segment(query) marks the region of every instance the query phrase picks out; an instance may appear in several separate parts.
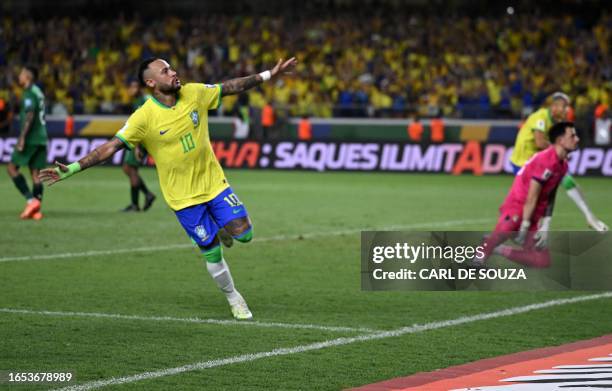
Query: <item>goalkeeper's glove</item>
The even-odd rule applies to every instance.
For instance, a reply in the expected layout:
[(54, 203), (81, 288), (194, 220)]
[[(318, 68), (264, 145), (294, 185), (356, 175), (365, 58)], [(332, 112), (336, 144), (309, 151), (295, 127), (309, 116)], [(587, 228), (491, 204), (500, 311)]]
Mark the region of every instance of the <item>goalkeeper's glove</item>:
[(531, 227), (531, 222), (528, 220), (523, 220), (521, 223), (520, 229), (515, 239), (515, 242), (520, 245), (524, 245), (527, 235), (530, 225)]
[(535, 247), (538, 249), (543, 249), (547, 247), (548, 243), (548, 235), (550, 226), (551, 218), (550, 216), (545, 216), (540, 220), (539, 227), (537, 231), (534, 236), (535, 242)]

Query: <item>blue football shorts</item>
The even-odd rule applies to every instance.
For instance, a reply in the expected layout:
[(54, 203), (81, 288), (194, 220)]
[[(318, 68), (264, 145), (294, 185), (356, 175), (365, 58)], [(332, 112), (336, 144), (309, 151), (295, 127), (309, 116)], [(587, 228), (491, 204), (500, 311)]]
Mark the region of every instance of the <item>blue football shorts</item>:
[(224, 226), (234, 219), (248, 217), (247, 211), (245, 207), (235, 194), (232, 189), (229, 187), (213, 199), (207, 202), (182, 209), (175, 212), (176, 216), (188, 235), (197, 245), (206, 247), (212, 243), (220, 228)]

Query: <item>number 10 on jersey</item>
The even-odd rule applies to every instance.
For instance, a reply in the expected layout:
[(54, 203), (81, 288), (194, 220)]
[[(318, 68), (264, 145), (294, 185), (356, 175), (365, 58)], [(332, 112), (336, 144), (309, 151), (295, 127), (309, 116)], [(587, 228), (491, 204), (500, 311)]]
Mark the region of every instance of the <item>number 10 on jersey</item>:
[(194, 141), (191, 133), (188, 133), (187, 135), (180, 137), (180, 140), (183, 148), (183, 152), (186, 153), (194, 149), (195, 147), (195, 143)]

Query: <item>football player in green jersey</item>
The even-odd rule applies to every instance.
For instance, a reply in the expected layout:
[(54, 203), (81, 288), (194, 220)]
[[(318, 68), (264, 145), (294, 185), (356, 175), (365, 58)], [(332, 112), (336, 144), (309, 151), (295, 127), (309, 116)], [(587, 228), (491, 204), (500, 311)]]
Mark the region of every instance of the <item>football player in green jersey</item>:
[[(27, 201), (26, 205), (20, 216), (23, 219), (34, 219), (39, 220), (43, 217), (40, 211), (43, 192), (43, 186), (38, 172), (46, 166), (47, 150), (47, 132), (45, 120), (45, 100), (43, 92), (35, 83), (37, 76), (37, 69), (30, 65), (22, 67), (18, 77), (19, 84), (23, 89), (23, 93), (20, 106), (20, 133), (7, 169), (9, 175), (17, 188)], [(28, 186), (25, 178), (20, 172), (20, 167), (29, 167), (33, 184), (32, 191)]]
[[(121, 211), (126, 212), (136, 212), (141, 210), (139, 204), (139, 193), (142, 192), (145, 197), (145, 202), (142, 210), (147, 211), (152, 205), (156, 197), (148, 188), (142, 178), (138, 173), (138, 169), (146, 153), (140, 145), (132, 150), (126, 150), (124, 154), (122, 168), (124, 172), (128, 177), (130, 182), (130, 189), (131, 203)], [(148, 95), (143, 95), (139, 84), (137, 80), (132, 80), (129, 85), (128, 89), (128, 93), (132, 98), (132, 109), (135, 110), (142, 106), (150, 96)]]

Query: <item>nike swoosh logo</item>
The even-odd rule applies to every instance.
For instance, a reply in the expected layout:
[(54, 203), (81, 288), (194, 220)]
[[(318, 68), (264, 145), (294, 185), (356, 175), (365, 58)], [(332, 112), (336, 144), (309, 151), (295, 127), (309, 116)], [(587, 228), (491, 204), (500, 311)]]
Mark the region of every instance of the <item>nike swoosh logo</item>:
[(241, 212), (242, 212), (243, 209), (241, 207), (240, 209), (236, 209), (232, 210), (233, 215), (234, 214), (237, 214)]
[(160, 135), (163, 135), (169, 131), (171, 129), (168, 129), (164, 130), (160, 130)]

